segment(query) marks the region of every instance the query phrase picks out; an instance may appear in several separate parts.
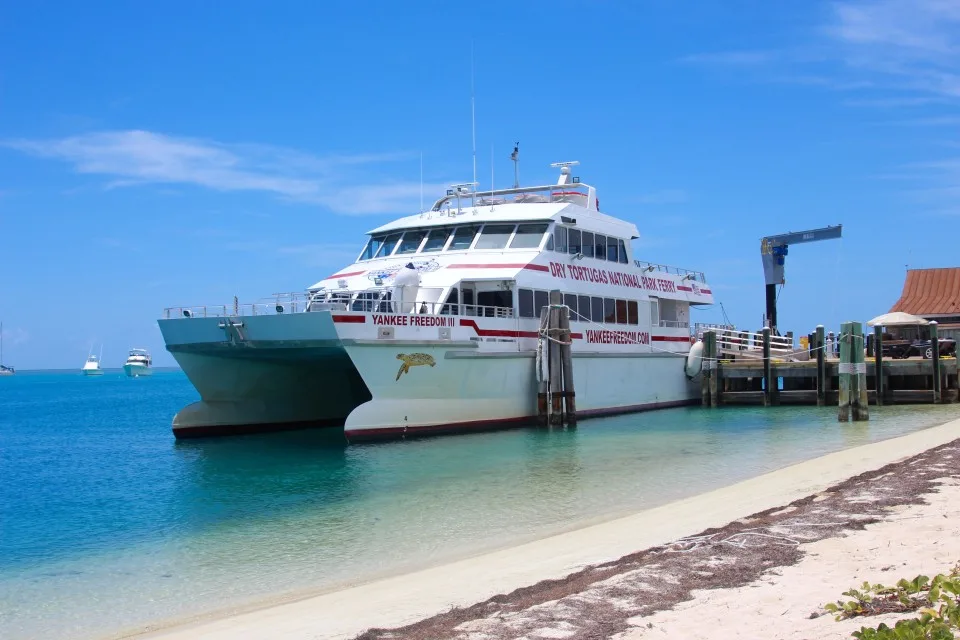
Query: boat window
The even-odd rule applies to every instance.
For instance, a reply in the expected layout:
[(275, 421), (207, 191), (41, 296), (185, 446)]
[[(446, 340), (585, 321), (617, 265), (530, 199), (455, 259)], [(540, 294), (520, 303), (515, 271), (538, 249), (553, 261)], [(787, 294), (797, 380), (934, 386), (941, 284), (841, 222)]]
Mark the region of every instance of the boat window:
[(381, 247), (386, 236), (376, 236), (369, 239), (359, 259), (360, 260), (368, 260), (373, 258), (377, 253)]
[(628, 324), (627, 309), (627, 301), (618, 299), (616, 302), (616, 316), (618, 324)]
[(604, 323), (617, 323), (616, 314), (615, 303), (614, 299), (606, 298), (604, 301)]
[(603, 311), (604, 307), (603, 298), (595, 297), (591, 297), (591, 318), (593, 322), (603, 323)]
[(651, 323), (653, 327), (658, 327), (660, 323), (659, 300), (653, 297), (650, 302)]
[(519, 317), (531, 318), (534, 317), (534, 302), (533, 291), (528, 289), (518, 289), (518, 295)]
[(446, 302), (441, 309), (441, 315), (458, 315), (459, 289), (455, 286), (451, 288), (451, 289)]
[(595, 250), (595, 258), (599, 260), (606, 260), (606, 236), (595, 234), (594, 238)]
[(488, 224), (483, 226), (480, 236), (476, 243), (475, 249), (502, 249), (506, 247), (514, 228), (513, 224)]
[(569, 314), (571, 320), (575, 320), (577, 316), (577, 296), (573, 294), (564, 294), (563, 298), (565, 306), (569, 307)]
[(568, 229), (568, 250), (570, 254), (575, 255), (581, 253), (581, 231), (574, 229)]
[(391, 290), (386, 290), (381, 301), (377, 305), (375, 311), (379, 313), (393, 313), (392, 294)]
[(591, 306), (590, 297), (581, 295), (582, 296), (578, 296), (578, 308), (577, 321), (589, 321), (591, 318)]
[(547, 244), (546, 242), (545, 250), (549, 251), (553, 251), (554, 249), (554, 238), (552, 234), (549, 234), (547, 240)]
[(584, 257), (590, 258), (594, 257), (594, 234), (590, 232), (582, 232), (582, 245), (581, 252)]
[(374, 256), (375, 257), (380, 258), (388, 256), (392, 254), (394, 249), (402, 234), (398, 233), (396, 234), (392, 234), (387, 236), (380, 248)]
[(538, 290), (534, 292), (534, 317), (540, 317), (542, 308), (549, 304), (549, 296), (548, 292)]
[(554, 246), (556, 251), (563, 253), (567, 253), (568, 232), (567, 228), (557, 225), (554, 230)]
[(472, 244), (475, 237), (479, 230), (479, 225), (468, 225), (470, 226), (457, 227), (452, 240), (447, 250), (464, 250), (469, 249)]
[(612, 237), (607, 237), (607, 260), (613, 262), (618, 262), (618, 246), (617, 239)]
[(351, 308), (353, 311), (372, 312), (380, 297), (380, 291), (375, 291), (371, 292), (363, 292), (357, 295), (357, 297), (352, 304)]
[(618, 240), (619, 246), (619, 262), (623, 264), (628, 264), (628, 258), (625, 244), (623, 240)]
[(512, 291), (496, 290), (498, 291), (481, 291), (477, 292), (477, 302), (484, 317), (497, 317), (497, 309), (509, 309), (511, 314), (513, 310), (513, 295)]
[(407, 231), (404, 235), (396, 251), (396, 255), (416, 253), (421, 245), (423, 240), (426, 235), (426, 231), (420, 230), (414, 231)]
[(544, 223), (538, 223), (536, 224), (522, 224), (518, 225), (516, 233), (510, 243), (509, 248), (514, 249), (532, 249), (539, 248), (545, 232), (547, 231), (548, 225)]
[(447, 240), (451, 233), (452, 229), (448, 228), (442, 228), (440, 229), (434, 229), (430, 231), (427, 240), (423, 247), (422, 252), (430, 252), (441, 251), (446, 244)]
[(627, 310), (628, 324), (634, 325), (638, 325), (638, 305), (637, 301), (633, 300), (629, 300), (627, 303)]

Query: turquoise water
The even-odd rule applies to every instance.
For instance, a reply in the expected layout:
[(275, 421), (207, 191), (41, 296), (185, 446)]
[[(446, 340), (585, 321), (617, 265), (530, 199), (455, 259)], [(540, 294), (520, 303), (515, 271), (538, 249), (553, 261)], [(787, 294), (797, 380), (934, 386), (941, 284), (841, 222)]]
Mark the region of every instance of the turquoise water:
[(313, 431), (176, 443), (169, 430), (174, 411), (197, 398), (194, 390), (180, 372), (159, 372), (151, 379), (129, 379), (114, 371), (96, 379), (73, 373), (22, 373), (0, 380), (0, 631), (2, 638), (90, 638), (214, 610), (346, 584), (529, 539), (695, 494), (825, 453), (918, 430), (958, 416), (955, 407), (901, 407), (873, 409), (870, 423), (839, 425), (833, 408), (673, 410), (586, 421), (576, 431), (528, 429), (392, 443), (346, 447), (336, 432)]

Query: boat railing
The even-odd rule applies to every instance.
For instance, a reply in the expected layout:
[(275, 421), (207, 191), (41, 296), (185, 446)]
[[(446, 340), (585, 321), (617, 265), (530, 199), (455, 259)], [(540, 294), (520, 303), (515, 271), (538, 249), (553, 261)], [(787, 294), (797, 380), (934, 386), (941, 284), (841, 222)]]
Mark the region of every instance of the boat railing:
[(697, 271), (666, 265), (648, 262), (634, 259), (634, 265), (637, 267), (646, 271), (658, 271), (658, 272), (684, 276), (690, 276), (690, 278), (706, 284), (706, 279), (703, 272)]
[(458, 192), (455, 188), (448, 191), (446, 195), (435, 202), (429, 211), (436, 212), (444, 212), (447, 206), (452, 213), (456, 211), (455, 207), (463, 208), (469, 206), (486, 206), (513, 203), (536, 203), (567, 202), (586, 206), (588, 200), (591, 187), (584, 183), (576, 183), (512, 188), (490, 191), (481, 191), (475, 192), (467, 190)]
[[(431, 315), (454, 315), (476, 317), (513, 318), (515, 314), (513, 308), (484, 305), (475, 305), (423, 300), (404, 301), (392, 299), (392, 286), (355, 291), (342, 289), (316, 291), (308, 294), (296, 293), (273, 295), (269, 302), (241, 303), (235, 300), (233, 304), (168, 307), (164, 309), (164, 318), (195, 318), (276, 315), (301, 312), (329, 311)], [(439, 293), (439, 289), (421, 288), (420, 292), (429, 296)]]

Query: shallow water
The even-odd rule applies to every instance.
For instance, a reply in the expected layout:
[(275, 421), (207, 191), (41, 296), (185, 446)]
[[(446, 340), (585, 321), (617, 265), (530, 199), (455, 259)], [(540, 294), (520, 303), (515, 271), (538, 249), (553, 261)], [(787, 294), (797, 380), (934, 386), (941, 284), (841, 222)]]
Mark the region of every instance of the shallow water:
[(835, 408), (727, 408), (720, 410), (680, 409), (585, 421), (575, 431), (529, 429), (348, 447), (336, 431), (311, 431), (176, 443), (170, 432), (170, 417), (197, 396), (180, 372), (157, 372), (151, 379), (130, 379), (109, 371), (97, 379), (71, 373), (22, 373), (0, 380), (0, 547), (0, 635), (5, 638), (88, 638), (280, 595), (336, 586), (529, 539), (702, 492), (833, 451), (912, 432), (957, 417), (955, 407), (872, 407), (870, 423), (837, 424)]

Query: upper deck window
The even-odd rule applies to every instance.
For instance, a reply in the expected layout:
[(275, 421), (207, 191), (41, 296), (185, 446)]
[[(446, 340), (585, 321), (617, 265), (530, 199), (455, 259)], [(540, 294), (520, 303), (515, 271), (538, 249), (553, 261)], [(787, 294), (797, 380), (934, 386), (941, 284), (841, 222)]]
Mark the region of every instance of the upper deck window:
[(606, 236), (598, 234), (595, 234), (594, 239), (595, 250), (594, 257), (599, 260), (605, 260), (607, 254), (606, 245)]
[(511, 224), (486, 224), (483, 228), (475, 247), (477, 249), (502, 249), (506, 247), (515, 226)]
[(617, 239), (612, 237), (607, 237), (607, 260), (613, 262), (618, 262), (618, 244)]
[(628, 258), (624, 241), (622, 240), (618, 240), (619, 246), (619, 263), (628, 264)]
[(516, 233), (510, 243), (509, 248), (514, 249), (524, 249), (539, 248), (544, 234), (547, 231), (548, 224), (519, 224)]
[(568, 228), (557, 225), (554, 230), (554, 248), (557, 252), (566, 253), (568, 244)]
[(568, 229), (568, 249), (570, 254), (576, 255), (582, 252), (581, 238), (581, 231), (577, 229)]
[(422, 249), (422, 252), (430, 252), (441, 251), (445, 245), (452, 231), (450, 228), (442, 228), (440, 229), (434, 229), (429, 232), (429, 235)]
[(398, 233), (387, 235), (381, 247), (378, 250), (374, 257), (379, 258), (385, 257), (391, 255), (402, 234)]
[(582, 232), (582, 243), (581, 252), (584, 257), (590, 258), (594, 258), (594, 234), (590, 232)]
[(374, 236), (369, 239), (364, 249), (359, 258), (359, 260), (370, 260), (377, 254), (381, 247), (386, 236)]
[(414, 230), (405, 232), (396, 252), (398, 255), (403, 254), (411, 254), (417, 252), (424, 238), (427, 234), (426, 231), (420, 230)]
[(454, 233), (452, 240), (447, 250), (465, 250), (470, 248), (479, 230), (479, 225), (468, 225), (470, 226), (457, 227)]

